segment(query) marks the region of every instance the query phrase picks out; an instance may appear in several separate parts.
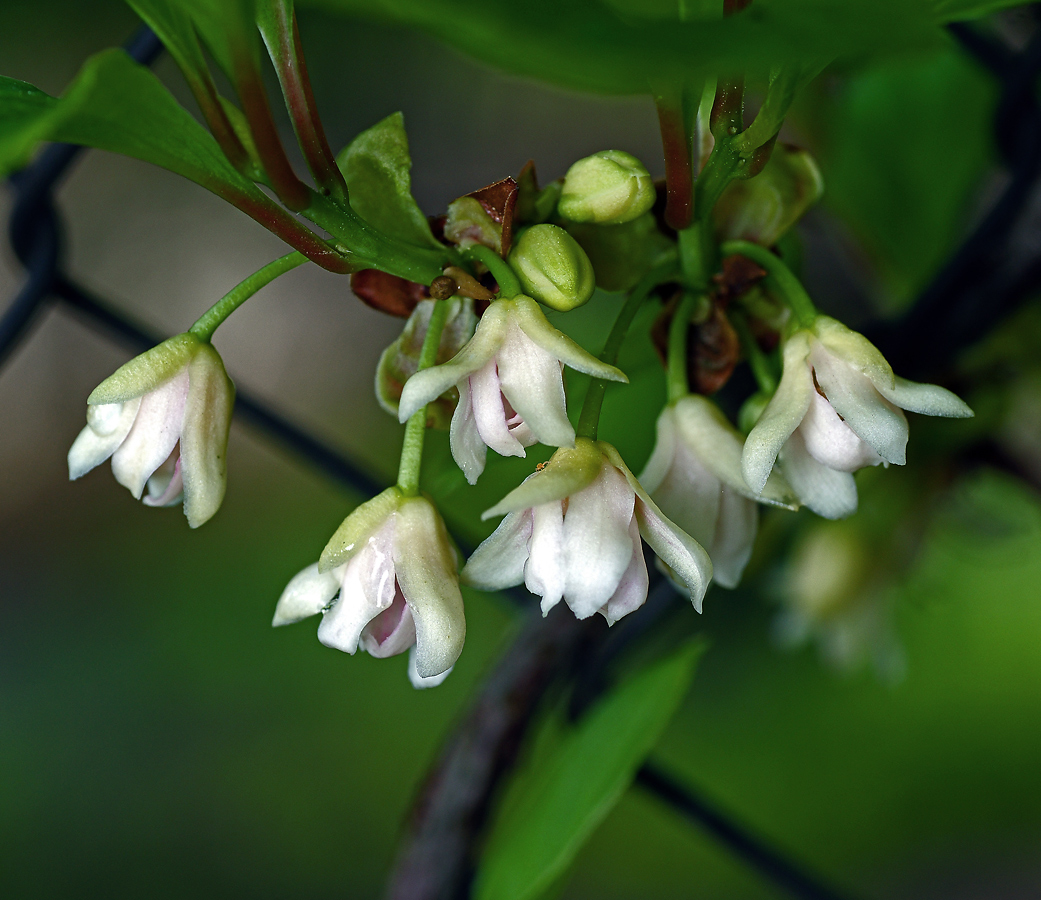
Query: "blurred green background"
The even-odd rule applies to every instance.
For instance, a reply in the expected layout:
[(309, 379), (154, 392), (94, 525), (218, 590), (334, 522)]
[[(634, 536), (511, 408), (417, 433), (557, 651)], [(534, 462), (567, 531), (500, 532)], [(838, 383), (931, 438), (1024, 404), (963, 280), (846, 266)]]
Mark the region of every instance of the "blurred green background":
[[(0, 374), (0, 896), (9, 897), (378, 897), (419, 779), (514, 628), (514, 612), (493, 596), (467, 595), (467, 649), (451, 677), (437, 691), (412, 691), (403, 659), (350, 658), (318, 645), (312, 622), (276, 631), (268, 626), (275, 600), (289, 576), (314, 559), (344, 514), (359, 501), (249, 429), (233, 428), (228, 499), (216, 520), (192, 534), (178, 510), (148, 510), (134, 502), (103, 467), (76, 484), (66, 482), (65, 452), (81, 426), (87, 392), (128, 355), (67, 310), (50, 310)], [(769, 590), (711, 591), (698, 624), (711, 640), (688, 699), (654, 756), (796, 857), (863, 898), (1024, 898), (1041, 896), (1041, 514), (1035, 495), (1005, 476), (974, 471), (944, 490), (927, 517), (923, 548), (895, 587), (895, 632), (907, 664), (904, 678), (887, 684), (866, 667), (838, 673), (811, 648), (782, 652), (773, 636), (777, 602)], [(861, 321), (907, 302), (951, 250), (1001, 180), (991, 172), (992, 85), (953, 48), (831, 70), (806, 95), (786, 136), (818, 153), (829, 197), (803, 228), (806, 278), (822, 307)], [(320, 104), (335, 147), (395, 109), (404, 111), (412, 145), (415, 195), (428, 212), (535, 159), (545, 181), (582, 155), (611, 146), (634, 152), (661, 173), (656, 120), (648, 99), (581, 96), (497, 75), (417, 35), (303, 11), (301, 25)], [(219, 295), (280, 251), (276, 239), (201, 189), (134, 161), (90, 152), (60, 188), (69, 268), (82, 281), (157, 332), (180, 331)], [(342, 280), (309, 266), (273, 284), (223, 327), (216, 342), (237, 382), (387, 478), (401, 429), (377, 407), (370, 387), (375, 360), (401, 325), (354, 302)], [(588, 843), (562, 890), (567, 898), (753, 898), (778, 896), (704, 834), (633, 789)], [(4, 0), (0, 69), (57, 94), (89, 53), (123, 41), (135, 28), (134, 16), (115, 2), (50, 4), (46, 17), (30, 0)], [(604, 428), (637, 472), (648, 452), (662, 383), (648, 346), (638, 340), (628, 352), (635, 388), (612, 393)], [(445, 470), (430, 483), (457, 522), (483, 506), (531, 463), (497, 463), (474, 492)], [(910, 465), (927, 466), (928, 452), (959, 439), (956, 425), (913, 422)], [(0, 266), (0, 297), (13, 296), (21, 273), (7, 250)], [(575, 332), (596, 342), (604, 316), (588, 314)], [(166, 58), (156, 70), (181, 98), (187, 93)], [(787, 577), (766, 560), (758, 586)], [(445, 442), (435, 440), (433, 458), (447, 457)], [(1041, 426), (1024, 439), (1036, 452)]]

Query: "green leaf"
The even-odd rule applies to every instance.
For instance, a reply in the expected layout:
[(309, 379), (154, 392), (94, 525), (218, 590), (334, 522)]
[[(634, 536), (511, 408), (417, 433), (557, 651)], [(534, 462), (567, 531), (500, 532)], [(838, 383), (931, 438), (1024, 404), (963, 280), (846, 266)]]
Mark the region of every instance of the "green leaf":
[(358, 135), (337, 157), (337, 162), (347, 182), (351, 207), (365, 220), (383, 232), (403, 241), (420, 246), (440, 246), (431, 233), (427, 220), (412, 196), (410, 179), (411, 161), (403, 115), (398, 111)]
[(24, 83), (0, 77), (0, 175), (5, 175), (26, 164), (36, 146), (43, 141), (62, 141), (112, 151), (152, 163), (181, 175), (224, 197), (234, 193), (256, 195), (260, 192), (231, 166), (212, 137), (192, 118), (149, 70), (137, 64), (122, 50), (106, 50), (89, 59), (61, 99), (54, 98)]
[(304, 0), (308, 4), (366, 19), (395, 22), (423, 30), (485, 63), (514, 73), (575, 88), (613, 93), (646, 93), (650, 84), (693, 82), (721, 71), (745, 71), (765, 75), (771, 66), (785, 62), (818, 63), (822, 59), (937, 45), (941, 37), (940, 24), (947, 18), (966, 15), (970, 0), (819, 0), (758, 0), (742, 13), (723, 20), (718, 17), (718, 5), (694, 3), (691, 17), (681, 22), (678, 2), (631, 0), (530, 0), (523, 4), (509, 0)]
[(156, 34), (183, 71), (194, 72), (203, 72), (206, 68), (206, 63), (190, 18), (180, 6), (167, 0), (125, 0), (137, 14)]
[(524, 783), (524, 793), (512, 809), (505, 809), (491, 837), (476, 881), (475, 900), (533, 900), (562, 874), (583, 843), (619, 799), (672, 716), (686, 692), (704, 645), (699, 642), (683, 647), (680, 651), (643, 669), (596, 704), (574, 728), (570, 728), (553, 757)]
[(978, 18), (1005, 8), (1024, 5), (1022, 0), (934, 0), (933, 5), (935, 14), (939, 20), (943, 22)]

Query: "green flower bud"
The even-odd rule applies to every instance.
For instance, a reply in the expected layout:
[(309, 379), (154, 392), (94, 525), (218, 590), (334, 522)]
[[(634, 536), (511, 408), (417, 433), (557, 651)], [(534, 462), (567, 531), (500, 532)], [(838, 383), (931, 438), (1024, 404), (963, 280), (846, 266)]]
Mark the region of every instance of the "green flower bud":
[(591, 262), (582, 248), (566, 231), (556, 225), (542, 224), (533, 226), (523, 232), (510, 254), (509, 262), (521, 282), (526, 294), (556, 310), (567, 311), (588, 302), (595, 289), (595, 275)]
[(655, 200), (655, 190), (650, 174), (640, 161), (629, 153), (609, 149), (575, 162), (567, 172), (558, 206), (559, 215), (572, 221), (610, 225), (621, 224), (637, 218), (650, 210)]

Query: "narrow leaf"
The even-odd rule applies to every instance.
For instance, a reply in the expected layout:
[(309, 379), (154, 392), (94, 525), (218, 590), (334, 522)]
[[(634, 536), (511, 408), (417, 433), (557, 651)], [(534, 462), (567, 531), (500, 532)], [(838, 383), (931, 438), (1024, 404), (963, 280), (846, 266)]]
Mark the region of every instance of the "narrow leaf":
[(337, 162), (347, 182), (351, 206), (361, 217), (383, 232), (406, 242), (422, 246), (440, 246), (430, 231), (426, 218), (412, 197), (410, 177), (411, 163), (403, 115), (398, 111), (359, 134), (337, 157)]
[(476, 900), (534, 900), (562, 874), (586, 839), (606, 816), (633, 779), (639, 765), (654, 746), (686, 692), (704, 645), (699, 642), (683, 647), (680, 651), (645, 668), (599, 702), (564, 738), (552, 759), (525, 781), (525, 792), (512, 809), (505, 810), (492, 836), (477, 877), (475, 893)]

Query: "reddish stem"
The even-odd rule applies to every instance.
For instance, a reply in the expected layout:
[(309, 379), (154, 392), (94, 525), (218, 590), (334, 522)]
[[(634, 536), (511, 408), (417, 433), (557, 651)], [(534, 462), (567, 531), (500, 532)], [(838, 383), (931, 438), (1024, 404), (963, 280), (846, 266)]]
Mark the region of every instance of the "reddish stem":
[(668, 226), (678, 231), (689, 227), (693, 212), (693, 149), (692, 136), (688, 131), (683, 112), (683, 105), (680, 98), (671, 96), (658, 96), (656, 102), (664, 151), (667, 192), (667, 202), (665, 212), (665, 221)]
[(240, 173), (247, 173), (250, 168), (249, 155), (235, 131), (220, 100), (216, 87), (208, 73), (200, 73), (184, 71), (184, 75), (210, 130), (227, 158)]

